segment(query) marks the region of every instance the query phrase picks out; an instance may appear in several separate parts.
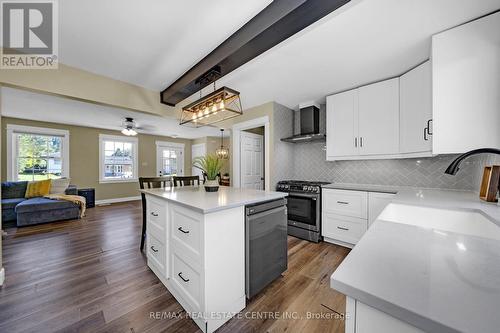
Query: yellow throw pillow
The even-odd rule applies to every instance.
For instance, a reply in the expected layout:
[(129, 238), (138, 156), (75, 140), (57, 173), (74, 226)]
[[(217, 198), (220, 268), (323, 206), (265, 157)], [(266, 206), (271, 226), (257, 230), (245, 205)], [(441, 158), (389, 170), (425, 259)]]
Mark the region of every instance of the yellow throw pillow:
[(27, 188), (26, 191), (25, 198), (41, 197), (46, 196), (49, 194), (51, 186), (51, 181), (52, 180), (48, 179), (47, 180), (37, 181), (32, 181), (28, 182)]

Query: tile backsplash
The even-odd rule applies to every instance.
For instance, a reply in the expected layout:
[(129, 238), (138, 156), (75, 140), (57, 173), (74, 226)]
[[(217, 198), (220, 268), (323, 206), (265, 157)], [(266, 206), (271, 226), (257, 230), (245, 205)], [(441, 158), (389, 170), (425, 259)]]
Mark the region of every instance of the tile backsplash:
[[(448, 175), (443, 172), (457, 155), (442, 155), (426, 158), (344, 161), (326, 161), (325, 142), (318, 143), (302, 143), (294, 144), (293, 155), (293, 178), (301, 180), (316, 180), (343, 183), (376, 184), (386, 185), (468, 190), (479, 190), (484, 165), (500, 164), (500, 156), (485, 154), (472, 157), (465, 160), (461, 165), (460, 171), (454, 176)], [(325, 119), (325, 106), (321, 104), (320, 117), (320, 130), (324, 131)], [(296, 134), (299, 130), (298, 113), (295, 113), (294, 128)]]
[(459, 173), (454, 176), (448, 175), (443, 172), (457, 155), (443, 155), (427, 158), (396, 159), (384, 160), (334, 161), (325, 161), (324, 143), (296, 144), (294, 152), (294, 178), (298, 179), (327, 181), (341, 183), (354, 183), (420, 187), (427, 188), (459, 189), (464, 190), (478, 190), (484, 165), (493, 163), (500, 164), (500, 160), (488, 155), (472, 157), (462, 163)]

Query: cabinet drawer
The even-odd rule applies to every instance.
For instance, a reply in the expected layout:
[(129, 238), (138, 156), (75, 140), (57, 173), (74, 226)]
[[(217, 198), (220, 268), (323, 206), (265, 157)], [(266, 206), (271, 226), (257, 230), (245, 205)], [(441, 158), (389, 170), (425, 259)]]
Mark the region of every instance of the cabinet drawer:
[(322, 220), (322, 235), (326, 237), (345, 242), (352, 244), (356, 244), (365, 232), (366, 232), (368, 223), (366, 219), (362, 219), (344, 216), (335, 214), (327, 213), (323, 213)]
[(324, 189), (322, 195), (323, 200), (322, 205), (322, 209), (323, 211), (337, 214), (365, 219), (367, 219), (367, 192), (328, 189)]
[(185, 208), (172, 205), (171, 208), (171, 229), (170, 234), (175, 246), (182, 249), (184, 253), (188, 255), (194, 259), (198, 260), (200, 256), (200, 252), (201, 244), (200, 245), (201, 235), (200, 224), (202, 219), (201, 215), (186, 209)]
[(174, 288), (179, 292), (186, 302), (190, 303), (193, 309), (200, 309), (200, 299), (201, 279), (200, 274), (185, 258), (180, 256), (177, 251), (173, 249), (171, 258), (172, 262), (172, 280)]
[(162, 201), (150, 196), (148, 196), (146, 200), (146, 208), (147, 220), (154, 224), (160, 226), (165, 227), (166, 223), (166, 202)]
[(147, 237), (147, 250), (148, 264), (151, 263), (155, 265), (158, 270), (160, 270), (163, 275), (166, 276), (166, 254), (165, 247), (164, 243), (157, 239), (155, 236), (148, 232)]

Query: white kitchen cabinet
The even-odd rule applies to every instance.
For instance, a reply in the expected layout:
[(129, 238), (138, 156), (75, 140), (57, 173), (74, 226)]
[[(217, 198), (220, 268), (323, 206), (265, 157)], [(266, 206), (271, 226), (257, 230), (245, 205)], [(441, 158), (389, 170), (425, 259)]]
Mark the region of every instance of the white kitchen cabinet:
[(245, 236), (244, 206), (235, 207), (209, 213), (205, 213), (150, 195), (146, 195), (147, 219), (147, 264), (188, 313), (200, 314), (192, 318), (204, 333), (213, 332), (229, 319), (224, 314), (239, 313), (245, 306)]
[(399, 78), (395, 78), (364, 86), (359, 89), (359, 135), (359, 155), (384, 155), (397, 154), (399, 151)]
[(391, 203), (395, 195), (395, 194), (390, 193), (368, 192), (368, 228), (373, 223), (389, 203)]
[(358, 90), (355, 89), (327, 97), (327, 112), (326, 116), (327, 120), (326, 132), (327, 142), (327, 156), (333, 157), (336, 156), (354, 156), (359, 154), (358, 143)]
[(400, 152), (404, 154), (420, 152), (428, 152), (430, 156), (432, 153), (432, 77), (430, 60), (426, 62), (408, 72), (400, 77)]
[(327, 143), (326, 160), (341, 160), (375, 158), (387, 158), (399, 153), (399, 78), (394, 78), (333, 95), (327, 97), (327, 123), (326, 127)]
[(346, 320), (345, 329), (345, 333), (426, 333), (420, 329), (398, 319), (365, 304), (350, 297), (346, 297), (346, 311), (349, 315)]
[(433, 109), (433, 154), (461, 153), (478, 148), (487, 147), (500, 148), (500, 77), (499, 73), (500, 63), (500, 11), (485, 17), (432, 36)]
[(325, 241), (347, 247), (351, 247), (359, 241), (368, 228), (384, 209), (392, 200), (395, 194), (388, 193), (322, 188), (322, 235)]

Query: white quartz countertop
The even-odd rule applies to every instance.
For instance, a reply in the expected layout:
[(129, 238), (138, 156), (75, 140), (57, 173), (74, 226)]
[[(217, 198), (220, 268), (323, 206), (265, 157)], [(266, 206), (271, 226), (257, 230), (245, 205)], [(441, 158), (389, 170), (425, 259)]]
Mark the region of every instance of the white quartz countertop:
[[(428, 332), (444, 333), (449, 332), (498, 332), (500, 324), (500, 258), (500, 205), (479, 201), (477, 193), (460, 191), (401, 189), (392, 202), (397, 205), (404, 205), (417, 206), (415, 212), (425, 206), (448, 211), (442, 216), (454, 216), (450, 210), (478, 214), (488, 219), (481, 222), (489, 227), (490, 233), (474, 234), (460, 231), (469, 220), (461, 221), (455, 220), (439, 221), (439, 217), (427, 218), (418, 226), (419, 214), (407, 217), (413, 222), (408, 224), (378, 219), (372, 225), (331, 277), (331, 287), (357, 300)], [(470, 220), (472, 230), (476, 227), (480, 220)], [(454, 223), (461, 224), (462, 228), (454, 228)], [(447, 225), (448, 229), (442, 230), (441, 225)], [(389, 218), (383, 212), (381, 217)], [(431, 221), (437, 222), (435, 228)]]
[(322, 188), (327, 189), (336, 189), (343, 190), (360, 191), (370, 192), (393, 193), (397, 193), (402, 187), (387, 185), (362, 184), (341, 183), (333, 183), (322, 186)]
[(182, 205), (199, 211), (203, 213), (209, 213), (226, 209), (267, 201), (274, 200), (286, 197), (288, 193), (238, 188), (221, 186), (217, 192), (206, 192), (203, 186), (188, 186), (184, 187), (174, 187), (155, 189), (151, 189), (139, 190), (142, 192), (166, 200), (175, 202)]

